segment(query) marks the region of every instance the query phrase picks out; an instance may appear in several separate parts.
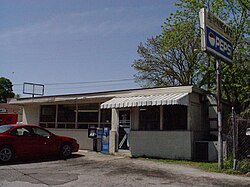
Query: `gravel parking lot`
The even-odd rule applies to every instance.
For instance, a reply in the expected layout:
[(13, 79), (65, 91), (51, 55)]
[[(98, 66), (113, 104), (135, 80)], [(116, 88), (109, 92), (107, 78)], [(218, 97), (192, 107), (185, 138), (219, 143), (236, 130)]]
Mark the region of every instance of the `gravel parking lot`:
[(80, 151), (78, 153), (73, 155), (72, 158), (65, 160), (58, 160), (54, 158), (34, 160), (30, 161), (25, 160), (18, 162), (14, 162), (7, 165), (0, 166), (0, 187), (8, 186), (12, 187), (21, 186), (27, 187), (32, 186), (91, 186), (250, 186), (250, 178), (242, 176), (237, 176), (222, 174), (204, 172), (190, 167), (171, 164), (163, 164), (141, 159), (132, 159), (123, 155), (106, 155), (94, 152)]

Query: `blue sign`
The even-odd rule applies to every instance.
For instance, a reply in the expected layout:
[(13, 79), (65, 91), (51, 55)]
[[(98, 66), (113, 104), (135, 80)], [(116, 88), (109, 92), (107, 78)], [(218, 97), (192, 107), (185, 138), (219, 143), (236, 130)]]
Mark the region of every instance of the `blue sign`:
[(231, 63), (233, 58), (233, 52), (232, 54), (233, 48), (233, 46), (231, 42), (226, 39), (221, 35), (210, 28), (208, 27), (206, 27), (206, 35), (207, 51), (208, 51), (216, 55), (224, 60), (224, 61), (229, 62)]
[(103, 128), (97, 128), (97, 134), (96, 138), (100, 139), (101, 137), (102, 139), (103, 132)]
[(109, 153), (109, 133), (110, 129), (105, 127), (103, 130), (102, 139), (102, 145), (101, 152), (105, 153)]

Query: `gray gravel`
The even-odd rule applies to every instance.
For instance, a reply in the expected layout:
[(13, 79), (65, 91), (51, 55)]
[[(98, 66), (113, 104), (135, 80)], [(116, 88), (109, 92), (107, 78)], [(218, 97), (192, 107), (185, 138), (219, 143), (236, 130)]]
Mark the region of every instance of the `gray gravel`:
[(162, 164), (147, 160), (137, 159), (132, 159), (124, 155), (107, 155), (94, 152), (80, 151), (76, 154), (74, 154), (72, 158), (65, 160), (58, 160), (53, 158), (28, 161), (15, 162), (7, 165), (0, 166), (0, 187), (10, 186), (11, 187), (23, 186), (25, 187), (36, 186), (40, 187), (45, 186), (70, 186), (74, 187), (79, 186), (119, 186), (199, 186), (250, 186), (250, 178), (248, 177), (222, 174), (206, 172), (191, 167), (171, 164)]

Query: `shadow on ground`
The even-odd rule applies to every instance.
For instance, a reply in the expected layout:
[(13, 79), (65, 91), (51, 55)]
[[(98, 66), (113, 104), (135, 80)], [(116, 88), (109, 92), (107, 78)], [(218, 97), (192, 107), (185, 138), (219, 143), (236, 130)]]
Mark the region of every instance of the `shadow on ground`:
[(68, 160), (75, 159), (80, 157), (84, 157), (85, 155), (75, 153), (70, 156), (70, 157), (65, 159), (58, 156), (46, 156), (30, 158), (31, 157), (27, 158), (17, 158), (10, 162), (6, 163), (1, 163), (0, 161), (0, 166), (3, 165), (14, 165), (23, 164), (38, 163), (54, 161), (61, 160)]

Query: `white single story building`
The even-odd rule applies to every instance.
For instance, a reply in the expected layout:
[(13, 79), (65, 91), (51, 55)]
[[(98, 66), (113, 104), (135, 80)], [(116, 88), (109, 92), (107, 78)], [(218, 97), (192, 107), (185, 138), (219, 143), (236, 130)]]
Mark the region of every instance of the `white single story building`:
[(209, 100), (205, 91), (192, 86), (180, 86), (176, 87), (172, 87), (133, 89), (92, 93), (61, 95), (28, 98), (10, 99), (8, 103), (23, 106), (23, 123), (33, 124), (37, 124), (48, 129), (54, 133), (60, 135), (66, 135), (76, 138), (80, 145), (80, 149), (84, 149), (93, 150), (93, 140), (88, 137), (88, 128), (93, 126), (98, 127), (110, 127), (109, 152), (114, 153), (122, 149), (126, 149), (130, 151), (132, 156), (136, 157), (141, 156), (191, 160), (203, 157), (208, 160), (216, 159), (216, 153), (210, 150), (210, 143), (205, 143), (205, 149), (201, 142), (208, 142), (210, 135), (210, 129), (209, 114), (211, 107), (209, 109)]

